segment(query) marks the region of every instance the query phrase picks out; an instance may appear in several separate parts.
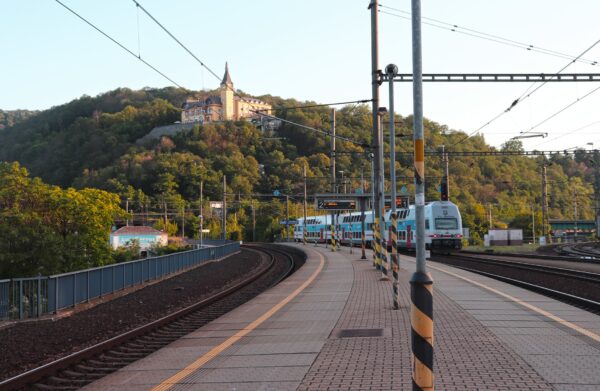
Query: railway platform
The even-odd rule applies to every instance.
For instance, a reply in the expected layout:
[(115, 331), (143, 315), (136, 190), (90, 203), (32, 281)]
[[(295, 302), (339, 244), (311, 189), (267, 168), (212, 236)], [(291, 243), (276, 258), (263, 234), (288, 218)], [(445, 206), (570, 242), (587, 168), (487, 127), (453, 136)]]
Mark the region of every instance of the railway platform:
[[(415, 266), (411, 257), (401, 256), (401, 305), (399, 310), (392, 310), (391, 282), (381, 280), (381, 273), (374, 270), (369, 251), (366, 260), (360, 260), (360, 251), (350, 255), (348, 247), (334, 253), (327, 248), (293, 244), (306, 249), (309, 258), (304, 266), (283, 282), (236, 309), (155, 353), (87, 386), (88, 390), (411, 390), (409, 278)], [(428, 263), (434, 280), (435, 382), (437, 390), (599, 390), (600, 384), (600, 317), (569, 305), (492, 279), (436, 263)]]

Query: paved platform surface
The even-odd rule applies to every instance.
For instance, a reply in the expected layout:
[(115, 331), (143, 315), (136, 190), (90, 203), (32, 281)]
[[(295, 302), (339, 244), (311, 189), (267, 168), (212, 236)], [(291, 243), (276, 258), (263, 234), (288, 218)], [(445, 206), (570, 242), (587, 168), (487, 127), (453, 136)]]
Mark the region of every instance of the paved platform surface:
[[(408, 257), (402, 257), (401, 284), (401, 309), (392, 311), (391, 282), (380, 280), (381, 274), (372, 268), (370, 251), (366, 262), (359, 260), (359, 252), (350, 255), (347, 247), (334, 254), (323, 247), (307, 246), (309, 257), (305, 266), (287, 280), (235, 310), (155, 353), (88, 386), (86, 390), (148, 390), (160, 384), (164, 389), (185, 390), (411, 390), (409, 278), (415, 263)], [(434, 282), (435, 354), (435, 380), (437, 390), (600, 390), (600, 317), (545, 297), (487, 278), (439, 264), (429, 263)], [(325, 266), (310, 285), (260, 324), (251, 323), (298, 289), (308, 278), (319, 270), (322, 258)], [(166, 381), (199, 358), (203, 361), (176, 381)], [(240, 331), (245, 334), (231, 342)]]

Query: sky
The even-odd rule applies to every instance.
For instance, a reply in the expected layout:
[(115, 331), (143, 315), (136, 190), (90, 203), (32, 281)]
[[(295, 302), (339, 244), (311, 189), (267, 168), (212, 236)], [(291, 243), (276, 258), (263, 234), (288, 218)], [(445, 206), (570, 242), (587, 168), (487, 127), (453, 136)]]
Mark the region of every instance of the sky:
[[(196, 56), (221, 77), (227, 60), (235, 87), (253, 95), (269, 94), (289, 98), (327, 103), (371, 98), (370, 69), (371, 65), (369, 0), (314, 0), (292, 1), (270, 0), (221, 0), (138, 0), (141, 4), (189, 48)], [(423, 24), (423, 69), (425, 73), (555, 73), (570, 63), (563, 73), (600, 73), (600, 65), (589, 65), (600, 57), (600, 25), (600, 1), (596, 0), (451, 0), (422, 0), (422, 16), (460, 27), (454, 32)], [(0, 109), (46, 109), (85, 95), (93, 96), (117, 88), (165, 87), (172, 84), (67, 11), (54, 0), (1, 0), (0, 22)], [(523, 139), (524, 149), (559, 150), (576, 147), (600, 149), (600, 88), (600, 83), (548, 83), (505, 114), (480, 130), (489, 144), (498, 146), (525, 131), (548, 133), (548, 137)], [(220, 81), (204, 69), (129, 0), (105, 0), (101, 1), (61, 0), (182, 86), (195, 90), (217, 88)], [(533, 85), (527, 83), (424, 83), (424, 115), (431, 120), (471, 134), (495, 117)], [(411, 21), (388, 13), (406, 17), (410, 7), (410, 0), (382, 0), (379, 17), (380, 67), (394, 62), (402, 73), (412, 73)], [(463, 33), (465, 28), (575, 56), (592, 46), (579, 62), (477, 38)], [(402, 115), (412, 114), (412, 84), (395, 83), (396, 112)], [(382, 105), (388, 106), (387, 85), (381, 91)], [(572, 106), (546, 121), (551, 116), (573, 102)]]

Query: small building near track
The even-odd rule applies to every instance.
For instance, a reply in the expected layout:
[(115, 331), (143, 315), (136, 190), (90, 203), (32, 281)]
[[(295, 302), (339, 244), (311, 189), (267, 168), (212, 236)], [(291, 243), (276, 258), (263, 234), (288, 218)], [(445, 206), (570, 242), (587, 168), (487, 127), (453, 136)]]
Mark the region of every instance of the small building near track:
[(140, 250), (146, 250), (156, 245), (163, 246), (168, 244), (168, 234), (148, 226), (125, 226), (116, 230), (110, 234), (110, 244), (113, 249), (129, 245), (135, 241), (139, 242)]

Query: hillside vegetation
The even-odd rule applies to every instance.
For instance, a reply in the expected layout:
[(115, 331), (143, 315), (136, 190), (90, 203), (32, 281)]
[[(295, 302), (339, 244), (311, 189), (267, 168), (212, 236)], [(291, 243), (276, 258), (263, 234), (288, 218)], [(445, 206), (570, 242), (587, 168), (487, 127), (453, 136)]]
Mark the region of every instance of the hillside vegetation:
[[(286, 123), (279, 130), (264, 132), (247, 121), (206, 124), (171, 137), (164, 137), (141, 147), (134, 142), (156, 126), (170, 124), (180, 119), (180, 106), (193, 92), (175, 88), (134, 90), (120, 89), (93, 97), (83, 97), (20, 121), (0, 132), (0, 160), (19, 163), (44, 181), (61, 187), (96, 188), (119, 194), (122, 208), (128, 198), (130, 211), (152, 222), (152, 211), (164, 214), (165, 204), (171, 220), (171, 232), (181, 232), (184, 219), (187, 237), (197, 235), (200, 181), (204, 181), (205, 227), (211, 230), (209, 236), (218, 237), (220, 230), (219, 218), (211, 213), (208, 201), (222, 199), (222, 176), (226, 175), (229, 210), (229, 238), (252, 240), (252, 204), (256, 209), (256, 240), (269, 240), (282, 233), (278, 221), (286, 215), (283, 199), (251, 196), (255, 194), (270, 195), (275, 190), (292, 195), (290, 213), (292, 217), (301, 215), (302, 169), (307, 166), (309, 194), (329, 191), (329, 138)], [(541, 157), (504, 156), (500, 157), (457, 157), (450, 160), (450, 197), (461, 208), (464, 226), (470, 228), (473, 242), (479, 242), (488, 228), (490, 208), (494, 227), (523, 227), (525, 236), (531, 236), (532, 205), (535, 213), (537, 234), (541, 234)], [(575, 158), (559, 155), (548, 158), (550, 218), (573, 218), (575, 201), (579, 218), (593, 219), (593, 180), (600, 158), (577, 154)], [(425, 120), (426, 147), (436, 151), (443, 145), (453, 151), (493, 151), (481, 135), (460, 142), (465, 135), (432, 121)], [(367, 144), (370, 140), (371, 114), (367, 105), (353, 105), (340, 108), (336, 114), (336, 134)], [(331, 125), (331, 109), (326, 107), (287, 110), (282, 107), (311, 103), (269, 96), (259, 97), (273, 104), (277, 116), (315, 128), (329, 129)], [(336, 170), (343, 170), (349, 191), (359, 188), (361, 172), (368, 181), (370, 174), (370, 164), (361, 146), (338, 140), (337, 151), (354, 153), (337, 155)], [(412, 195), (412, 138), (398, 137), (397, 149), (406, 153), (397, 160), (398, 187), (406, 186)], [(440, 157), (427, 158), (426, 196), (428, 200), (439, 199), (438, 188), (443, 169)], [(412, 117), (397, 117), (399, 134), (411, 136), (412, 132)], [(503, 150), (521, 150), (519, 141), (505, 143)]]

